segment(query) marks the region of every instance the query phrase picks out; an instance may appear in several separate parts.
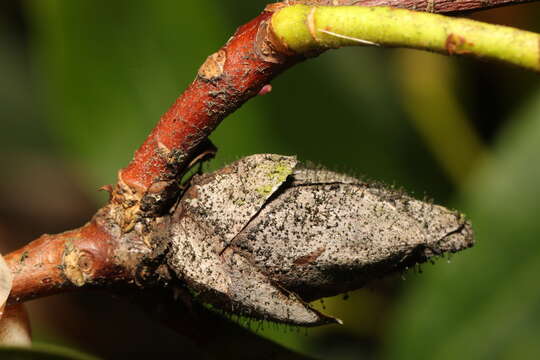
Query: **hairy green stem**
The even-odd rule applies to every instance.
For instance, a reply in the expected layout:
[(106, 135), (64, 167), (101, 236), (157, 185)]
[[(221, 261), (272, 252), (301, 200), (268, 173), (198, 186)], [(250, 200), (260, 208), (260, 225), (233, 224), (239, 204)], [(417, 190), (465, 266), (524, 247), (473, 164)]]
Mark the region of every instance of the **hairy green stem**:
[(493, 25), (461, 18), (452, 18), (439, 15), (386, 7), (372, 7), (350, 6), (337, 7), (293, 5), (281, 9), (273, 15), (271, 25), (277, 40), (290, 51), (308, 55), (325, 49), (356, 45), (373, 45), (422, 49), (452, 55), (457, 54), (495, 60), (535, 71), (540, 73), (540, 34), (533, 33), (503, 26)]

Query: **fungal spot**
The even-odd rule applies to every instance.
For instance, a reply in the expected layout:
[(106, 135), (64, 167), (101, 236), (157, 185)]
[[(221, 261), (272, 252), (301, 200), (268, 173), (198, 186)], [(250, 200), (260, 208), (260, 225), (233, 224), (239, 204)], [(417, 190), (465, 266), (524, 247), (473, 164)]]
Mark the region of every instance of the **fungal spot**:
[(470, 54), (472, 52), (468, 48), (474, 45), (472, 42), (468, 42), (464, 37), (451, 33), (446, 37), (445, 47), (449, 55), (457, 54), (460, 55), (466, 54)]
[(214, 80), (222, 76), (224, 70), (224, 66), (227, 56), (225, 50), (222, 49), (217, 52), (209, 56), (203, 64), (198, 71), (198, 76), (203, 79), (208, 80)]
[(265, 185), (256, 189), (257, 193), (262, 197), (266, 197), (272, 193), (273, 186), (271, 185)]
[(286, 179), (292, 172), (293, 168), (291, 167), (290, 163), (283, 161), (279, 161), (274, 164), (272, 164), (266, 168), (261, 167), (269, 181), (262, 181), (263, 185), (260, 186), (255, 189), (258, 194), (262, 197), (266, 197), (275, 191), (277, 185), (283, 183)]

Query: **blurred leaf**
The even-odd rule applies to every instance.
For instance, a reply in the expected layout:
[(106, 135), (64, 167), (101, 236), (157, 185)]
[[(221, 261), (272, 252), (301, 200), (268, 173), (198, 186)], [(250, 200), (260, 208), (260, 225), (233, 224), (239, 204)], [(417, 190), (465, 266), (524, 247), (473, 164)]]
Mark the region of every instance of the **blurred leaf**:
[(454, 359), (458, 358), (477, 359), (537, 359), (540, 355), (538, 340), (540, 336), (540, 287), (537, 279), (540, 272), (540, 222), (537, 217), (540, 212), (540, 167), (537, 162), (540, 151), (540, 91), (522, 112), (513, 118), (508, 128), (502, 131), (491, 161), (476, 174), (464, 193), (459, 208), (469, 215), (477, 234), (477, 246), (471, 250), (459, 255), (449, 265), (441, 264), (426, 272), (408, 292), (394, 321), (394, 328), (388, 339), (386, 356), (390, 359)]
[[(414, 124), (440, 165), (455, 184), (461, 185), (486, 154), (483, 144), (467, 116), (456, 98), (455, 83), (456, 62), (453, 58), (442, 56), (434, 56), (430, 53), (405, 49), (396, 52), (397, 67), (396, 76), (399, 80), (402, 91), (402, 101), (409, 114), (409, 120)], [(423, 68), (422, 72), (415, 71), (419, 66)]]
[(12, 286), (13, 276), (11, 271), (4, 259), (2, 255), (0, 255), (0, 317), (2, 316), (2, 312), (4, 305), (11, 290)]
[(5, 307), (0, 322), (0, 344), (7, 346), (30, 346), (31, 342), (31, 332), (29, 319), (24, 304), (13, 304)]
[(41, 152), (49, 143), (49, 139), (46, 133), (46, 127), (43, 120), (39, 116), (39, 111), (35, 97), (35, 92), (32, 86), (32, 77), (28, 70), (28, 60), (25, 53), (24, 45), (16, 31), (10, 25), (9, 12), (4, 14), (0, 8), (0, 78), (2, 82), (0, 89), (0, 151), (5, 154), (0, 161), (0, 166), (3, 166), (3, 161), (13, 153), (30, 149), (37, 149)]
[(24, 304), (6, 305), (7, 298), (11, 291), (13, 280), (13, 275), (8, 265), (1, 254), (0, 257), (0, 345), (27, 346), (31, 344), (31, 333), (29, 319)]
[(0, 347), (0, 358), (3, 360), (98, 360), (98, 358), (65, 348), (51, 345), (39, 344), (34, 346), (31, 348), (7, 347)]

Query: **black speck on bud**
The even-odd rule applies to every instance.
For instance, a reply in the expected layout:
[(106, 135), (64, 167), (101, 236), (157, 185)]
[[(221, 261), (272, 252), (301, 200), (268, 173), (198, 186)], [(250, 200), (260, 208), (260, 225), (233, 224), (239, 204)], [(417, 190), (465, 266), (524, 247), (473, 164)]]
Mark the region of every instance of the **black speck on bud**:
[(469, 223), (460, 214), (436, 205), (414, 199), (400, 192), (326, 170), (301, 168), (294, 157), (266, 154), (260, 154), (244, 158), (218, 171), (195, 177), (174, 214), (169, 236), (171, 250), (168, 255), (168, 265), (193, 291), (204, 302), (228, 312), (290, 324), (311, 326), (340, 321), (311, 308), (306, 302), (356, 289), (371, 280), (425, 261), (434, 256), (460, 251), (473, 245), (473, 234)]

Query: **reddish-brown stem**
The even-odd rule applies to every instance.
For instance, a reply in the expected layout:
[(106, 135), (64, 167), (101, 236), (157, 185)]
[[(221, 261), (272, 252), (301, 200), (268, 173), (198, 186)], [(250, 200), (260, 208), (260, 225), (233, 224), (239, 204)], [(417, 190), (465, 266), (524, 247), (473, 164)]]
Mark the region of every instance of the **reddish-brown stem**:
[(157, 180), (169, 179), (176, 177), (175, 170), (185, 168), (194, 156), (193, 152), (214, 129), (222, 119), (242, 105), (246, 101), (258, 93), (260, 89), (284, 68), (284, 64), (274, 61), (268, 61), (258, 51), (264, 38), (261, 25), (271, 14), (266, 12), (240, 28), (225, 46), (215, 54), (211, 55), (201, 68), (197, 77), (194, 81), (163, 116), (144, 143), (135, 153), (133, 161), (119, 173), (120, 181), (124, 183), (137, 192), (145, 192)]
[(95, 219), (81, 228), (54, 235), (44, 235), (20, 249), (9, 254), (5, 258), (14, 275), (13, 284), (9, 299), (9, 303), (22, 302), (34, 298), (48, 295), (87, 285), (95, 285), (102, 282), (112, 283), (120, 279), (125, 279), (127, 273), (116, 263), (113, 253), (116, 242), (100, 225)]

